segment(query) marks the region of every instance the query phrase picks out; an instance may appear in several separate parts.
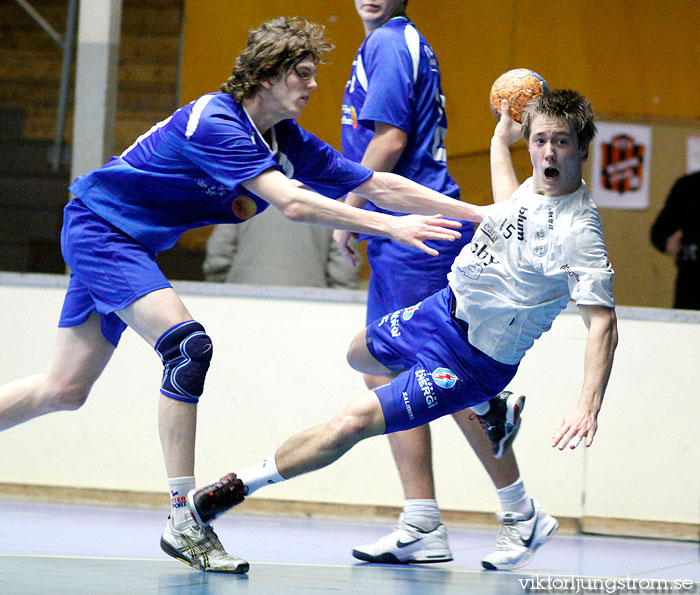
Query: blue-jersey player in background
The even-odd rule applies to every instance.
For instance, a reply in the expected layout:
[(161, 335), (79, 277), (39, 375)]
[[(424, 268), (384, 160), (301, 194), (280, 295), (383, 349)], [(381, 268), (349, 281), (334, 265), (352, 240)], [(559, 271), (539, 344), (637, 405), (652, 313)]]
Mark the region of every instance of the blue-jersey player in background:
[[(458, 236), (457, 225), (434, 214), (456, 219), (481, 220), (485, 208), (461, 204), (397, 175), (374, 172), (345, 158), (296, 124), (316, 86), (317, 65), (330, 49), (323, 28), (300, 18), (277, 18), (253, 30), (231, 76), (218, 93), (210, 93), (185, 106), (141, 136), (133, 145), (102, 167), (76, 180), (70, 187), (76, 197), (65, 209), (61, 248), (72, 273), (60, 318), (55, 350), (45, 372), (0, 386), (0, 431), (52, 411), (79, 409), (110, 359), (127, 325), (154, 347), (164, 366), (159, 405), (159, 430), (171, 496), (171, 513), (160, 543), (164, 552), (202, 571), (245, 573), (249, 563), (226, 553), (213, 530), (199, 528), (186, 510), (184, 495), (194, 487), (194, 447), (197, 406), (214, 349), (210, 337), (188, 311), (156, 264), (157, 252), (172, 247), (184, 230), (217, 223), (238, 223), (253, 217), (271, 204), (290, 219), (323, 226), (385, 236), (435, 255), (438, 251), (424, 244), (425, 240), (452, 240)], [(333, 200), (352, 190), (383, 207), (420, 214), (398, 217), (357, 209)]]
[[(355, 6), (364, 26), (366, 38), (357, 52), (343, 98), (342, 117), (342, 154), (373, 170), (394, 172), (458, 200), (461, 191), (447, 171), (445, 141), (447, 121), (438, 60), (432, 48), (405, 14), (406, 0), (355, 0)], [(388, 436), (404, 490), (405, 501), (402, 515), (395, 530), (375, 543), (355, 547), (354, 557), (371, 562), (444, 562), (452, 559), (446, 528), (441, 522), (433, 477), (430, 427), (426, 426)], [(445, 286), (452, 261), (473, 236), (473, 224), (465, 222), (461, 230), (463, 236), (433, 258), (387, 238), (364, 236), (368, 261), (371, 267), (366, 322), (370, 323), (383, 315), (417, 303)], [(494, 483), (503, 511), (520, 513), (528, 526), (538, 520), (556, 523), (526, 492), (511, 445), (518, 430), (524, 397), (506, 391), (477, 407), (478, 413), (466, 410), (455, 413), (454, 418)], [(497, 550), (484, 559), (486, 565), (502, 568), (516, 568), (528, 562), (539, 543), (532, 541), (524, 548), (514, 532), (501, 530)], [(352, 260), (353, 254), (348, 242), (349, 232), (336, 232), (335, 236), (341, 250)], [(352, 193), (345, 203), (375, 211), (386, 212)], [(391, 378), (365, 374), (365, 384), (372, 389), (388, 383)], [(480, 424), (488, 428), (488, 438)]]

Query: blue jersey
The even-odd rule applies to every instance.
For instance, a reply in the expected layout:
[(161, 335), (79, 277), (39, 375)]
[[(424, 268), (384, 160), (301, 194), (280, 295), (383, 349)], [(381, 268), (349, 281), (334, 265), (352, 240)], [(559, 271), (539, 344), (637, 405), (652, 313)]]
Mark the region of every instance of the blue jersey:
[(269, 203), (243, 188), (242, 183), (272, 168), (298, 180), (323, 195), (338, 198), (365, 182), (372, 175), (371, 171), (345, 158), (328, 145), (304, 130), (294, 120), (285, 120), (272, 127), (270, 145), (261, 135), (241, 104), (228, 94), (212, 92), (179, 109), (171, 116), (153, 127), (120, 155), (100, 168), (77, 179), (69, 188), (92, 211), (148, 248), (156, 252), (172, 247), (183, 232), (189, 229), (217, 223), (239, 223), (263, 211)]
[[(358, 50), (344, 94), (342, 113), (342, 155), (359, 163), (374, 133), (374, 122), (378, 121), (397, 127), (408, 134), (408, 142), (393, 172), (449, 196), (458, 197), (459, 188), (447, 171), (444, 142), (447, 126), (445, 111), (445, 99), (441, 87), (438, 61), (431, 47), (406, 17), (395, 17), (369, 35)], [(368, 202), (368, 208), (379, 210)]]

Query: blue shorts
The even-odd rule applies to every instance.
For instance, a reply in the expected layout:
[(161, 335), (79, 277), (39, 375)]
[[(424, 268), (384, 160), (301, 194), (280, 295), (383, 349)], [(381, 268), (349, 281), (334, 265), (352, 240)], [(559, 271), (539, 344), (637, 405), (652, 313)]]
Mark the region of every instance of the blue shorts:
[(515, 375), (519, 365), (501, 364), (468, 343), (466, 323), (453, 318), (454, 295), (448, 286), (419, 303), (384, 316), (367, 327), (367, 347), (378, 361), (394, 371), (405, 370), (388, 384), (375, 390), (382, 406), (386, 424), (386, 434), (423, 425), (433, 420), (485, 401), (502, 391)]
[(171, 286), (155, 262), (155, 254), (95, 214), (76, 198), (69, 202), (64, 211), (64, 221), (61, 236), (61, 245), (64, 258), (71, 270), (70, 280), (59, 322), (59, 327), (71, 327), (84, 323), (93, 311), (102, 315), (101, 330), (106, 339), (116, 347), (126, 325), (115, 313), (147, 294)]
[(415, 304), (447, 286), (447, 275), (455, 258), (464, 245), (468, 244), (473, 234), (473, 224), (462, 221), (461, 238), (451, 242), (445, 241), (435, 241), (426, 243), (440, 252), (439, 256), (432, 256), (416, 248), (403, 245), (382, 238), (371, 238), (367, 240), (366, 252), (371, 271), (367, 301), (366, 325), (370, 324), (385, 314)]

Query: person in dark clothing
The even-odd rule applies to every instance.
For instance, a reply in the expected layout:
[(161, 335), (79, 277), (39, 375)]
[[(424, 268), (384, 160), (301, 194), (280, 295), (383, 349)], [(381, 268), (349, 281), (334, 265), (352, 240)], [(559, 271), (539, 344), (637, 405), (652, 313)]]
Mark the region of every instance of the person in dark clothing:
[(651, 242), (658, 250), (675, 258), (678, 271), (676, 280), (674, 308), (700, 310), (700, 256), (699, 252), (700, 238), (700, 171), (680, 177), (674, 184), (663, 208), (657, 217), (651, 229)]

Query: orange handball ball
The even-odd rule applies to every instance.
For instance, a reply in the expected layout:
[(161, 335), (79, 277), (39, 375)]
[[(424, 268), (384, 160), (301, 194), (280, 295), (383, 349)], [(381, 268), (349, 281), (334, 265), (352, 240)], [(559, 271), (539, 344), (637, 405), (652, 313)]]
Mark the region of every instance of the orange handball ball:
[(491, 87), (490, 96), (490, 107), (495, 117), (500, 120), (501, 112), (501, 101), (504, 99), (508, 100), (510, 108), (510, 117), (521, 124), (524, 109), (531, 100), (549, 92), (547, 83), (542, 76), (531, 70), (523, 68), (508, 71), (498, 77)]

